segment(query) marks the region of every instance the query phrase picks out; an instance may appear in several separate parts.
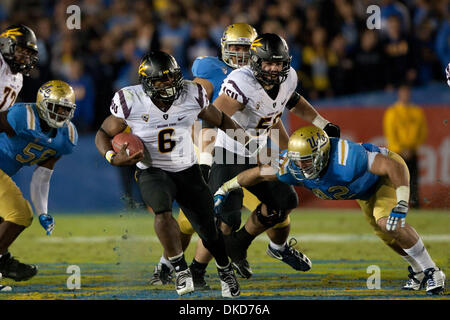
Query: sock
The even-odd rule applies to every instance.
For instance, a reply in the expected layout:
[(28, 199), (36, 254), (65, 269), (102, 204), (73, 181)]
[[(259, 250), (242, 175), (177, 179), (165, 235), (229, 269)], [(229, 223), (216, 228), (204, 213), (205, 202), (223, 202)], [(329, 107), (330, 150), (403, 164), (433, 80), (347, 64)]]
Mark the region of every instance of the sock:
[(227, 262), (229, 263), (225, 266), (220, 266), (216, 263), (217, 268), (222, 269), (220, 270), (226, 269), (231, 267), (230, 262)]
[(239, 231), (237, 231), (234, 235), (235, 239), (237, 240), (239, 244), (240, 244), (247, 249), (255, 238), (256, 237), (252, 235), (247, 232), (244, 225)]
[(435, 263), (433, 261), (427, 251), (425, 247), (421, 238), (419, 238), (419, 239), (415, 245), (408, 249), (403, 249), (410, 257), (414, 258), (417, 263), (419, 264), (422, 269), (422, 271), (427, 269), (436, 267)]
[(284, 244), (279, 245), (274, 243), (275, 242), (270, 241), (270, 244), (269, 242), (270, 247), (278, 251), (282, 251), (281, 252), (285, 250), (285, 246), (286, 242), (282, 243)]
[(175, 270), (176, 274), (177, 273), (185, 270), (189, 268), (188, 267), (184, 257), (184, 253), (182, 251), (182, 253), (178, 255), (173, 257), (169, 257), (169, 260)]
[(171, 269), (172, 270), (174, 269), (170, 261), (167, 259), (162, 255), (160, 259), (160, 263), (165, 265)]
[(194, 258), (190, 266), (191, 269), (195, 269), (201, 271), (205, 271), (207, 267), (208, 263), (201, 263), (195, 260), (195, 258)]
[(408, 255), (404, 256), (401, 256), (412, 268), (415, 273), (420, 272), (422, 271), (422, 267), (418, 264), (414, 258)]

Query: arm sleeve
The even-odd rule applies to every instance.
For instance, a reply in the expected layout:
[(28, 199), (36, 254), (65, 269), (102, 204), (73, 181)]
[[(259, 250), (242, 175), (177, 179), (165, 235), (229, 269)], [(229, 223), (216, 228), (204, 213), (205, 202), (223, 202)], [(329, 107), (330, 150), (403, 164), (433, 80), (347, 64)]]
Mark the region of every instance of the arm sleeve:
[(37, 166), (37, 167), (33, 173), (30, 186), (30, 194), (32, 202), (36, 211), (38, 215), (48, 213), (48, 197), (49, 193), (50, 181), (53, 171), (53, 170), (41, 166)]

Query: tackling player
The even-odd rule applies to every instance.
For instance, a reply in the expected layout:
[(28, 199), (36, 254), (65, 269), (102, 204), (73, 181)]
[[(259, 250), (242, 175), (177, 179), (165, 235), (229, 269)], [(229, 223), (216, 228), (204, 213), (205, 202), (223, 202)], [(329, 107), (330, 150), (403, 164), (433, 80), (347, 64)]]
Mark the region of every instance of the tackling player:
[(236, 177), (222, 185), (215, 195), (216, 206), (220, 207), (223, 200), (230, 191), (241, 187), (249, 187), (258, 183), (273, 181), (279, 181), (289, 185), (302, 186), (310, 190), (319, 198), (330, 200), (341, 200), (356, 199), (376, 234), (408, 263), (409, 279), (403, 288), (407, 290), (419, 290), (425, 286), (427, 294), (440, 294), (445, 288), (445, 275), (435, 264), (428, 253), (422, 240), (413, 227), (404, 222), (408, 211), (409, 191), (409, 171), (403, 159), (392, 151), (367, 143), (358, 144), (346, 139), (331, 138), (321, 129), (311, 126), (307, 126), (299, 129), (293, 133), (289, 140), (288, 149), (281, 152), (278, 169), (265, 165), (242, 172)]
[[(275, 34), (268, 33), (257, 37), (251, 44), (250, 53), (250, 65), (233, 71), (226, 79), (222, 85), (219, 97), (215, 101), (215, 105), (247, 130), (259, 134), (261, 147), (267, 144), (268, 136), (278, 133), (278, 137), (273, 136), (272, 141), (278, 144), (281, 149), (286, 149), (289, 137), (280, 119), (284, 110), (287, 109), (303, 119), (323, 129), (332, 136), (340, 137), (339, 127), (324, 119), (297, 91), (297, 74), (290, 64), (289, 49), (284, 39)], [(287, 241), (290, 229), (289, 211), (297, 207), (298, 203), (297, 195), (293, 187), (277, 181), (261, 183), (248, 189), (261, 201), (243, 227), (239, 229), (241, 222), (242, 190), (237, 190), (231, 193), (224, 204), (217, 213), (221, 221), (221, 229), (224, 234), (228, 253), (237, 272), (245, 278), (251, 277), (252, 272), (246, 259), (247, 249), (253, 240), (261, 232), (253, 228), (255, 224), (264, 226), (264, 230), (268, 230), (270, 255), (275, 258), (283, 257), (283, 261), (296, 270), (307, 271), (311, 267), (303, 260), (303, 255), (292, 247)], [(212, 192), (217, 191), (222, 184), (242, 171), (256, 166), (256, 158), (245, 150), (243, 145), (227, 136), (224, 131), (219, 130), (215, 145), (215, 156), (210, 175), (210, 187)]]
[(33, 218), (33, 212), (29, 203), (11, 178), (14, 174), (24, 166), (30, 166), (37, 165), (33, 173), (30, 187), (31, 199), (35, 210), (39, 216), (39, 221), (49, 236), (54, 228), (54, 219), (48, 212), (48, 198), (50, 182), (55, 164), (62, 155), (71, 154), (78, 138), (76, 128), (71, 122), (76, 107), (74, 90), (66, 83), (58, 80), (48, 82), (41, 86), (37, 94), (36, 103), (20, 103), (16, 104), (6, 111), (0, 113), (0, 259), (0, 272), (3, 277), (13, 279), (17, 281), (28, 280), (37, 273), (37, 267), (19, 262), (8, 251), (9, 246), (13, 243), (23, 230), (31, 225)]
[(6, 111), (9, 107), (13, 105), (23, 85), (23, 75), (28, 76), (31, 69), (36, 66), (38, 59), (38, 54), (37, 41), (34, 32), (26, 26), (22, 25), (15, 25), (7, 28), (0, 35), (0, 111)]
[[(205, 89), (198, 83), (183, 80), (180, 68), (174, 58), (165, 52), (149, 52), (140, 63), (139, 74), (141, 84), (123, 88), (115, 94), (111, 106), (112, 115), (105, 119), (96, 136), (96, 144), (99, 151), (112, 165), (137, 165), (136, 178), (144, 201), (155, 213), (154, 229), (176, 273), (176, 291), (181, 295), (194, 291), (192, 276), (185, 260), (180, 239), (180, 232), (177, 222), (172, 216), (172, 201), (176, 200), (208, 250), (215, 258), (224, 297), (235, 297), (240, 295), (240, 288), (226, 253), (222, 234), (217, 230), (214, 219), (213, 202), (212, 194), (202, 176), (198, 164), (191, 135), (193, 122), (199, 117), (222, 129), (242, 129), (229, 117), (209, 103)], [(142, 140), (146, 148), (145, 155), (141, 152), (128, 157), (125, 145), (119, 153), (112, 151), (111, 138), (128, 127)]]

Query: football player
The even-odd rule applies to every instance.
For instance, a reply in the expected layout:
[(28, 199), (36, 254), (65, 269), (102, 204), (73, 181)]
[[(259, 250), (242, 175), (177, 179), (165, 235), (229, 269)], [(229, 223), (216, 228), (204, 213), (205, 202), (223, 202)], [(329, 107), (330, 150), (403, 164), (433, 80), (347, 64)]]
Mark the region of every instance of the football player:
[[(219, 57), (198, 57), (194, 62), (192, 68), (192, 72), (194, 76), (194, 81), (202, 85), (206, 91), (209, 100), (213, 102), (217, 97), (219, 93), (221, 84), (228, 74), (235, 69), (243, 66), (249, 64), (249, 51), (252, 41), (256, 39), (257, 33), (253, 27), (245, 23), (235, 23), (225, 28), (221, 41), (221, 53)], [(217, 130), (203, 120), (199, 137), (200, 139), (199, 163), (204, 179), (208, 183), (209, 177), (209, 173), (213, 160), (212, 153)], [(212, 258), (211, 254), (205, 249), (200, 239), (198, 239), (195, 256), (190, 266), (195, 288), (197, 290), (209, 290), (210, 288), (204, 279), (208, 263)], [(167, 284), (171, 283), (173, 269), (166, 257), (163, 254), (159, 263), (154, 269), (154, 273), (150, 282), (152, 284)], [(187, 248), (194, 231), (181, 209), (178, 216), (177, 221), (180, 227), (183, 250)], [(243, 205), (251, 211), (255, 209), (259, 202), (258, 199), (246, 190), (243, 190), (244, 194)]]
[[(279, 145), (280, 149), (286, 149), (289, 137), (280, 119), (284, 110), (287, 109), (303, 119), (323, 129), (332, 136), (340, 137), (339, 127), (326, 120), (297, 92), (297, 74), (290, 64), (291, 59), (288, 47), (284, 39), (276, 34), (267, 33), (257, 37), (251, 44), (250, 53), (250, 65), (233, 71), (223, 82), (219, 96), (214, 104), (243, 127), (259, 136), (261, 146), (267, 144), (268, 136), (273, 135), (272, 140)], [(247, 261), (247, 249), (253, 240), (261, 231), (254, 226), (264, 226), (264, 230), (268, 230), (270, 241), (268, 254), (275, 258), (279, 258), (296, 270), (307, 271), (310, 267), (302, 258), (302, 254), (293, 248), (287, 241), (290, 229), (289, 211), (297, 207), (298, 203), (297, 195), (293, 187), (277, 181), (261, 183), (248, 189), (261, 201), (243, 227), (239, 229), (241, 222), (242, 190), (237, 190), (231, 193), (224, 204), (217, 213), (221, 221), (221, 229), (224, 234), (228, 253), (238, 274), (246, 278), (251, 277), (252, 272)], [(242, 171), (256, 166), (257, 160), (239, 142), (229, 138), (223, 131), (219, 130), (215, 144), (215, 158), (211, 170), (209, 183), (212, 192), (216, 192), (222, 184)]]
[[(222, 129), (242, 129), (232, 119), (209, 103), (205, 89), (198, 83), (183, 80), (180, 67), (172, 56), (164, 52), (156, 51), (147, 54), (140, 63), (139, 70), (140, 85), (123, 88), (115, 94), (110, 108), (112, 115), (105, 119), (96, 136), (96, 144), (99, 151), (114, 166), (137, 164), (136, 178), (145, 204), (152, 209), (155, 215), (154, 229), (176, 273), (176, 291), (180, 295), (194, 291), (192, 276), (185, 260), (180, 239), (180, 232), (177, 222), (172, 216), (172, 201), (176, 200), (206, 247), (215, 258), (224, 297), (235, 297), (240, 295), (240, 288), (226, 252), (222, 236), (215, 226), (212, 194), (202, 176), (197, 160), (191, 135), (193, 122), (198, 118), (202, 119)], [(126, 144), (118, 154), (112, 151), (111, 138), (127, 127), (142, 140), (147, 151), (128, 156), (125, 150)]]
[(33, 218), (33, 212), (29, 203), (11, 178), (14, 174), (24, 166), (36, 166), (32, 176), (30, 187), (31, 200), (39, 217), (39, 222), (49, 236), (54, 228), (54, 219), (48, 212), (48, 198), (50, 182), (55, 164), (62, 155), (70, 154), (77, 143), (77, 130), (71, 122), (76, 107), (74, 90), (66, 83), (59, 80), (53, 80), (42, 85), (38, 91), (36, 103), (19, 103), (14, 105), (6, 111), (0, 113), (0, 249), (0, 272), (3, 277), (13, 279), (17, 281), (28, 280), (37, 273), (37, 266), (21, 263), (8, 252), (9, 247), (21, 233), (25, 229), (31, 225)]
[(302, 186), (310, 190), (319, 198), (330, 200), (340, 200), (355, 199), (375, 232), (382, 240), (408, 263), (409, 279), (403, 288), (407, 290), (419, 290), (425, 286), (427, 294), (439, 294), (444, 290), (445, 274), (435, 264), (428, 253), (422, 240), (413, 227), (404, 221), (408, 211), (409, 193), (409, 171), (403, 159), (396, 153), (369, 143), (358, 144), (348, 140), (329, 137), (324, 131), (316, 127), (309, 126), (298, 129), (291, 135), (287, 149), (281, 152), (277, 169), (264, 165), (242, 172), (236, 177), (224, 184), (215, 194), (216, 204), (219, 208), (223, 200), (230, 191), (241, 187), (249, 187), (258, 183), (273, 181), (279, 181), (289, 185)]
[(28, 76), (30, 71), (36, 66), (38, 59), (38, 54), (37, 41), (34, 33), (29, 27), (22, 25), (15, 25), (9, 27), (0, 34), (0, 112), (6, 110), (13, 105), (23, 85), (23, 75)]

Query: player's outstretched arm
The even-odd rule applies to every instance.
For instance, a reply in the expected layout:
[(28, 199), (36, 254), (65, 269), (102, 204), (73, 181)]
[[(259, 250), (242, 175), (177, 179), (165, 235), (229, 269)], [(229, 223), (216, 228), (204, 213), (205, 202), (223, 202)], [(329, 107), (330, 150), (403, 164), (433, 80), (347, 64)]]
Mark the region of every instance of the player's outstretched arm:
[(374, 158), (369, 171), (374, 174), (381, 176), (387, 175), (396, 189), (397, 205), (392, 209), (385, 227), (389, 231), (396, 230), (398, 222), (400, 222), (400, 227), (404, 227), (406, 215), (408, 211), (408, 206), (410, 190), (409, 185), (409, 175), (406, 166), (404, 166), (398, 162), (382, 154), (378, 153)]
[(59, 159), (59, 157), (52, 157), (41, 163), (39, 163), (33, 173), (30, 185), (30, 194), (32, 202), (37, 213), (39, 217), (39, 222), (46, 232), (47, 235), (51, 235), (51, 234), (54, 229), (55, 223), (54, 219), (48, 212), (48, 200), (50, 185), (50, 180), (53, 173), (54, 165)]
[(294, 114), (298, 116), (304, 120), (310, 122), (317, 127), (322, 129), (326, 132), (328, 136), (333, 137), (340, 138), (340, 127), (334, 124), (322, 117), (312, 105), (302, 96), (295, 92), (292, 96), (288, 102), (286, 107), (291, 110)]
[(127, 126), (124, 120), (111, 115), (105, 119), (100, 128), (97, 132), (95, 139), (95, 143), (98, 150), (100, 154), (106, 158), (112, 165), (119, 166), (126, 166), (133, 165), (142, 160), (144, 156), (142, 151), (136, 153), (130, 156), (126, 153), (127, 143), (123, 144), (122, 148), (118, 153), (114, 152), (112, 147), (111, 140), (115, 135), (125, 130)]
[(257, 167), (256, 167), (243, 171), (233, 178), (226, 182), (218, 189), (214, 195), (214, 200), (215, 210), (217, 211), (225, 200), (229, 193), (234, 190), (238, 189), (242, 187), (250, 187), (261, 182), (266, 181), (273, 181), (278, 179), (276, 175), (275, 169), (269, 165), (262, 165)]

